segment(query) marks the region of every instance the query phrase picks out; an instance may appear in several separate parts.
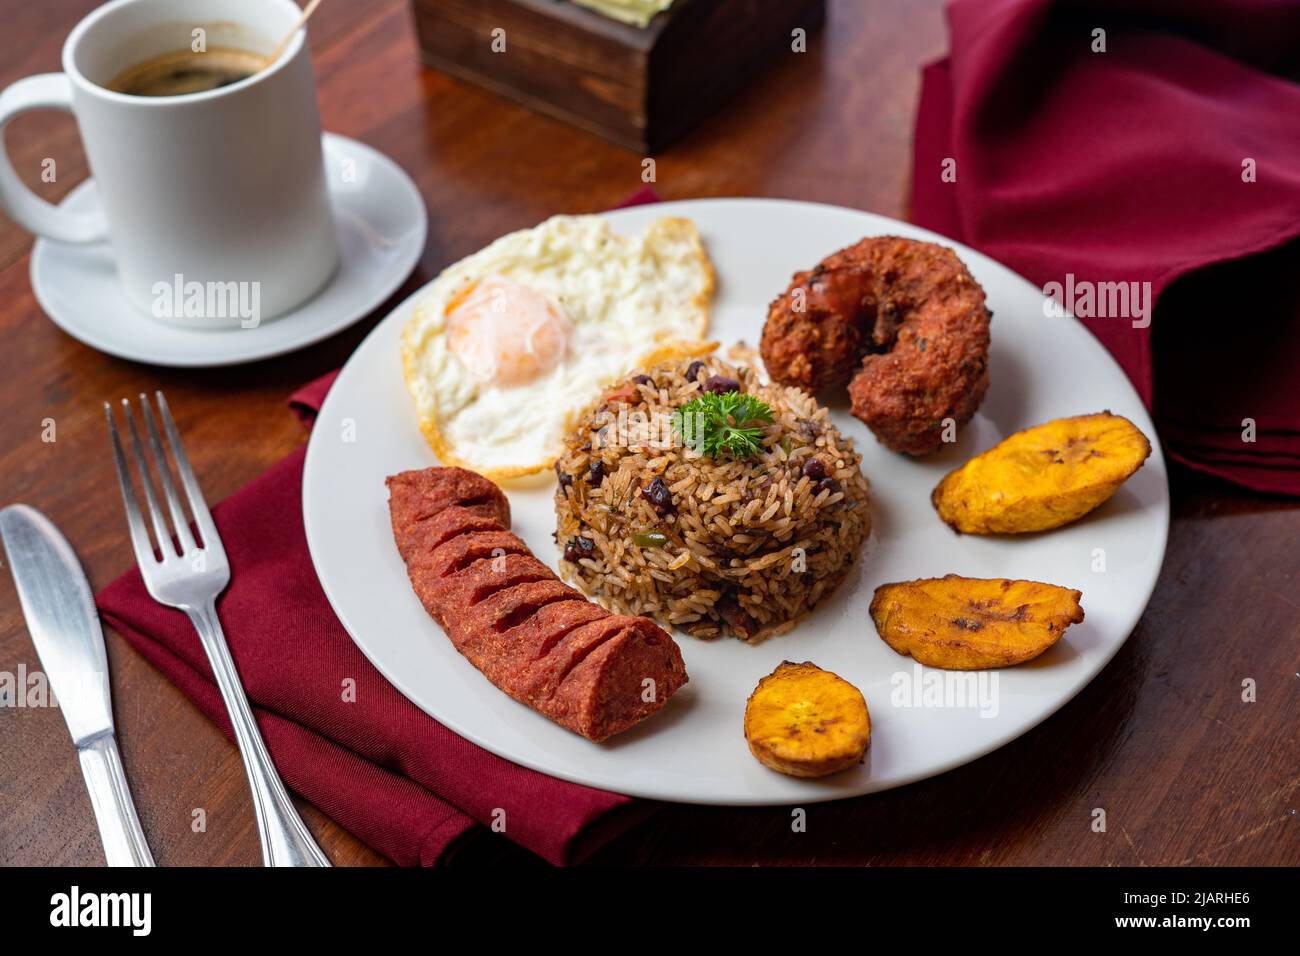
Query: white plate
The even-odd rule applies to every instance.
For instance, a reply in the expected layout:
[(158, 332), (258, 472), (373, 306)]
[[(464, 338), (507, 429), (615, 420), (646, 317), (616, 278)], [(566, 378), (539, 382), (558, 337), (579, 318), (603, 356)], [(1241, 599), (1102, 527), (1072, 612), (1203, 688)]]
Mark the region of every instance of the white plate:
[[(38, 239), (31, 260), (31, 281), (39, 305), (65, 332), (95, 349), (124, 359), (170, 367), (216, 367), (250, 362), (290, 352), (318, 342), (363, 318), (397, 289), (413, 269), (423, 249), (427, 230), (427, 217), (422, 198), (411, 179), (395, 162), (367, 145), (336, 134), (323, 135), (324, 160), (329, 171), (350, 167), (355, 176), (327, 175), (341, 253), (339, 269), (323, 289), (299, 308), (251, 328), (195, 329), (158, 321), (130, 304), (120, 286), (109, 244), (73, 245)], [(82, 214), (99, 206), (94, 180), (87, 180), (69, 193), (60, 207)]]
[[(414, 596), (391, 537), (383, 478), (395, 472), (436, 463), (420, 434), (402, 380), (397, 340), (415, 297), (399, 306), (357, 349), (330, 392), (311, 437), (304, 475), (304, 516), (309, 547), (322, 584), (338, 616), (365, 654), (400, 691), (447, 727), (507, 759), (564, 779), (632, 795), (676, 801), (735, 805), (805, 803), (851, 796), (903, 785), (972, 761), (1032, 728), (1075, 695), (1111, 659), (1138, 621), (1155, 584), (1165, 548), (1169, 511), (1165, 467), (1160, 448), (1113, 499), (1084, 521), (1054, 532), (1012, 539), (957, 536), (937, 518), (928, 497), (945, 472), (1015, 430), (1057, 417), (1110, 409), (1154, 437), (1152, 422), (1120, 369), (1092, 336), (1072, 318), (1045, 318), (1041, 291), (982, 254), (954, 246), (984, 287), (993, 313), (991, 388), (982, 408), (955, 445), (919, 462), (889, 452), (842, 409), (834, 418), (864, 453), (863, 469), (873, 486), (875, 530), (861, 564), (834, 596), (792, 632), (752, 647), (730, 639), (706, 643), (678, 634), (691, 680), (657, 716), (604, 744), (593, 744), (551, 723), (498, 691), (457, 653)], [(896, 706), (894, 681), (912, 680), (922, 669), (881, 642), (867, 614), (873, 590), (882, 582), (947, 574), (1035, 579), (1080, 588), (1087, 619), (1033, 663), (997, 673), (996, 717), (971, 708)], [(740, 199), (666, 203), (612, 212), (606, 216), (619, 231), (640, 230), (659, 216), (684, 215), (696, 221), (720, 277), (710, 337), (756, 344), (768, 304), (786, 285), (793, 272), (866, 235), (892, 234), (956, 244), (913, 226), (859, 211), (797, 202)], [(740, 728), (745, 702), (758, 680), (783, 660), (812, 661), (858, 685), (870, 704), (873, 738), (865, 764), (821, 781), (798, 780), (764, 769), (749, 753)], [(553, 475), (532, 483), (507, 485), (517, 531), (545, 562), (555, 566)]]

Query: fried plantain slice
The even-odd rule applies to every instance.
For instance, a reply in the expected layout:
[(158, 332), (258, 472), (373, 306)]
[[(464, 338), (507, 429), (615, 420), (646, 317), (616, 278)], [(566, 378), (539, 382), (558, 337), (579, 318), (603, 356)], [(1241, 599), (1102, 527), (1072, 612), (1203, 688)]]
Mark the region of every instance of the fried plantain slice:
[(952, 670), (974, 670), (1016, 665), (1038, 657), (1060, 639), (1068, 626), (1084, 620), (1080, 591), (1032, 581), (1001, 579), (972, 579), (949, 574), (943, 578), (886, 584), (877, 588), (869, 611), (882, 639), (899, 654), (910, 655), (923, 665)]
[(959, 532), (980, 534), (1032, 532), (1053, 529), (1077, 520), (1109, 499), (1149, 456), (1152, 448), (1145, 435), (1126, 418), (1105, 412), (1059, 419), (1015, 433), (946, 476), (932, 492), (932, 502), (942, 520)]
[(857, 688), (834, 673), (823, 670), (810, 662), (796, 663), (786, 661), (761, 680), (747, 701), (744, 719), (744, 734), (754, 756), (765, 766), (788, 775), (808, 778), (825, 776), (858, 764), (870, 743), (870, 720), (865, 699)]

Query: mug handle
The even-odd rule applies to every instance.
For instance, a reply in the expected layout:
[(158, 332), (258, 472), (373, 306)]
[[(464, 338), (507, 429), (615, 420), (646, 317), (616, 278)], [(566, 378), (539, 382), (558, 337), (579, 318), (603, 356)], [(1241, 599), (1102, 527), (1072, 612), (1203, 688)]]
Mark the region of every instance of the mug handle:
[(0, 206), (18, 223), (33, 233), (49, 239), (72, 243), (89, 243), (104, 240), (108, 237), (107, 222), (101, 210), (90, 214), (78, 214), (67, 212), (41, 199), (24, 184), (15, 171), (3, 146), (3, 133), (9, 122), (18, 115), (37, 109), (52, 108), (72, 112), (72, 93), (70, 80), (61, 72), (32, 76), (16, 81), (0, 93)]

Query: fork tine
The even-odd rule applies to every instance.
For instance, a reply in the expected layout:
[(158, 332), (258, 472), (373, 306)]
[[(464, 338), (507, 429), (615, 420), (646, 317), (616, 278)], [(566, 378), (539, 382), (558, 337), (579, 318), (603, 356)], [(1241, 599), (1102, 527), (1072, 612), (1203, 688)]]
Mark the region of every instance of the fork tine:
[(191, 532), (172, 478), (162, 446), (149, 399), (146, 394), (140, 393), (141, 412), (149, 438), (151, 454), (161, 481), (176, 534), (181, 546), (182, 555), (187, 556), (195, 551), (195, 542)]
[(190, 464), (182, 442), (163, 393), (159, 390), (155, 392), (164, 429), (176, 463), (178, 472), (205, 548), (220, 554), (224, 553), (219, 537), (202, 492)]
[(157, 562), (140, 510), (130, 476), (111, 404), (105, 401), (104, 407), (112, 444), (114, 459), (136, 559), (142, 570)]
[(158, 504), (144, 454), (143, 446), (128, 398), (122, 401), (124, 415), (132, 441), (133, 459), (140, 477), (141, 486), (149, 509), (151, 521), (158, 547), (164, 562), (171, 556), (176, 556), (176, 549), (162, 512)]

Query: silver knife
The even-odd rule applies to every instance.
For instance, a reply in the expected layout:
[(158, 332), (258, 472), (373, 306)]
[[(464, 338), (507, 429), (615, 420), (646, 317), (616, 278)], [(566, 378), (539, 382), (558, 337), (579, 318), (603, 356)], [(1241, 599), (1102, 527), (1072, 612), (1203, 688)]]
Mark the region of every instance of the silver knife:
[(155, 866), (132, 801), (115, 740), (105, 648), (102, 632), (87, 579), (73, 550), (55, 526), (37, 510), (19, 503), (0, 510), (0, 532), (28, 629), (75, 744), (102, 839), (106, 862), (111, 866)]

